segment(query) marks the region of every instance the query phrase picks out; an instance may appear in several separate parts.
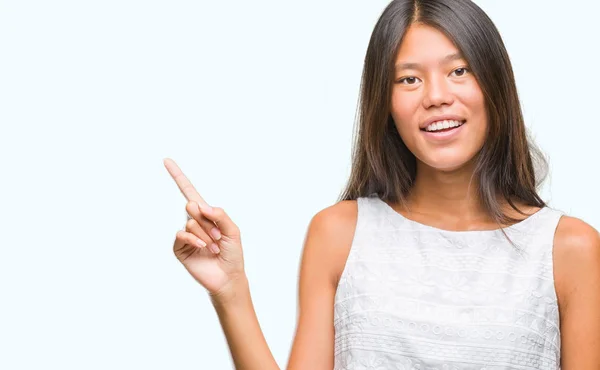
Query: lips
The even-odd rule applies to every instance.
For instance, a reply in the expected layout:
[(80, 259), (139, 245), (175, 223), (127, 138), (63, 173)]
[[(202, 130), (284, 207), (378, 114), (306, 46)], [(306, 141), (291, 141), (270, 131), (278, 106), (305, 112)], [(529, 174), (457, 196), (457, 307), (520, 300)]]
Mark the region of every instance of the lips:
[(447, 120), (453, 120), (462, 122), (463, 124), (467, 121), (464, 117), (457, 115), (440, 115), (438, 116), (433, 116), (423, 122), (419, 125), (419, 128), (423, 131), (431, 124), (435, 122)]
[(452, 129), (455, 128), (462, 126), (467, 121), (449, 120), (445, 120), (443, 121), (439, 121), (431, 123), (430, 125), (423, 129), (421, 129), (422, 131), (433, 132), (447, 131)]
[(432, 131), (422, 130), (421, 131), (426, 140), (436, 145), (443, 144), (451, 143), (452, 142), (461, 135), (462, 131), (464, 130), (465, 124), (453, 128), (449, 128), (441, 130)]

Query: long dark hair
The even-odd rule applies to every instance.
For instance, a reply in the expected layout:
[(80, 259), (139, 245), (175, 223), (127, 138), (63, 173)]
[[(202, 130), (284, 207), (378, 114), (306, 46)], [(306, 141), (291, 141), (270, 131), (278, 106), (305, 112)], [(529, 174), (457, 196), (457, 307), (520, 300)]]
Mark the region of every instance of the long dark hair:
[(524, 214), (513, 201), (519, 201), (529, 206), (542, 207), (546, 205), (537, 193), (537, 189), (547, 176), (548, 166), (545, 158), (529, 139), (525, 126), (512, 68), (506, 48), (496, 27), (483, 10), (469, 0), (394, 0), (385, 8), (372, 33), (366, 54), (361, 84), (358, 112), (358, 130), (354, 132), (351, 174), (347, 185), (340, 196), (339, 201), (377, 194), (383, 200), (408, 206), (406, 199), (416, 177), (416, 158), (408, 149), (399, 135), (390, 113), (394, 63), (402, 39), (408, 27), (416, 22), (433, 27), (442, 32), (453, 41), (468, 63), (484, 94), (488, 121), (488, 130), (485, 143), (477, 156), (474, 174), (478, 180), (478, 194), (484, 208), (495, 221), (503, 225), (520, 221), (504, 213), (500, 202), (505, 201), (519, 213)]

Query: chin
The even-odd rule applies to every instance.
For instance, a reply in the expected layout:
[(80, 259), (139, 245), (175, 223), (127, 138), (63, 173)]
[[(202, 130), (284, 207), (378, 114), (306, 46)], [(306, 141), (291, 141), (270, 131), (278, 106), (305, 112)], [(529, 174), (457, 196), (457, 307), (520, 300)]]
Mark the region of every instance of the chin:
[(427, 166), (433, 169), (440, 171), (448, 172), (455, 171), (468, 166), (473, 163), (474, 156), (468, 155), (464, 153), (453, 155), (441, 155), (434, 157), (429, 156), (425, 156), (421, 161)]

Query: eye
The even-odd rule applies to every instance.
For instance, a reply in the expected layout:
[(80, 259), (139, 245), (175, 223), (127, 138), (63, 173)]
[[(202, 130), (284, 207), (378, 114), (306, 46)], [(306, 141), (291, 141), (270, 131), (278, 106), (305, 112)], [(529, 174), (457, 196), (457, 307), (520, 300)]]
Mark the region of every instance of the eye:
[(461, 67), (454, 70), (451, 74), (455, 74), (455, 76), (459, 77), (463, 76), (469, 72), (471, 71), (469, 69), (465, 67)]
[(401, 84), (410, 85), (414, 85), (419, 79), (416, 77), (408, 76), (410, 77), (404, 77), (398, 80), (397, 82)]

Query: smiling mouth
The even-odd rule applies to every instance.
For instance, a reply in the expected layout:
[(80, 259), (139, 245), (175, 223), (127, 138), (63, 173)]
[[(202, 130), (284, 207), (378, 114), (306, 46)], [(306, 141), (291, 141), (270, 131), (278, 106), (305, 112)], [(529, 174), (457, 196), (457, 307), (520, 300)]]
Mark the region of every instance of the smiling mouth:
[(438, 133), (451, 131), (460, 127), (466, 123), (466, 120), (459, 121), (455, 120), (446, 120), (440, 121), (434, 123), (430, 125), (425, 128), (421, 128), (420, 130), (425, 132), (432, 133)]

